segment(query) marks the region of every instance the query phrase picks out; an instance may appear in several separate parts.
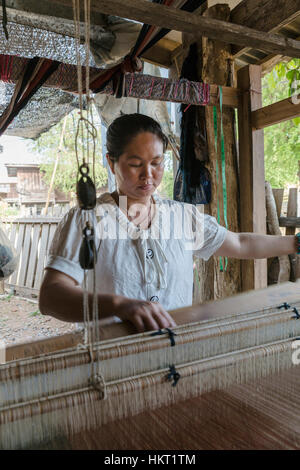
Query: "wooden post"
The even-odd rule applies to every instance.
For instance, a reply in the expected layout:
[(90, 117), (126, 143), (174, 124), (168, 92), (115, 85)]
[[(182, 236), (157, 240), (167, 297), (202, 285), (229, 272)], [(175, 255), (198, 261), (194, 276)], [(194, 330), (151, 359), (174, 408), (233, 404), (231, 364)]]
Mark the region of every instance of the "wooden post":
[[(298, 213), (298, 188), (290, 188), (289, 191), (288, 204), (287, 213), (287, 217), (297, 217)], [(291, 265), (291, 274), (290, 281), (295, 282), (299, 275), (298, 271), (299, 267), (299, 257), (295, 254), (290, 254), (289, 257)], [(286, 235), (296, 235), (296, 226), (292, 227), (286, 227)]]
[[(251, 122), (251, 113), (262, 106), (261, 81), (261, 66), (249, 65), (238, 71), (238, 87), (242, 92), (238, 113), (239, 141), (239, 178), (241, 191), (240, 194), (240, 219), (242, 232), (266, 233), (265, 181), (264, 168), (264, 137), (263, 130), (253, 130)], [(245, 260), (241, 262), (242, 280), (242, 291), (263, 288), (267, 286), (267, 260)]]
[[(279, 190), (272, 190), (270, 183), (266, 182), (265, 186), (266, 192), (266, 200), (267, 222), (268, 234), (273, 235), (282, 235), (279, 224), (279, 219), (281, 211), (282, 199), (283, 194), (283, 190), (277, 189)], [(289, 257), (286, 255), (284, 256), (269, 258), (267, 262), (268, 266), (268, 284), (273, 284), (285, 282), (290, 280), (290, 262)], [(274, 195), (274, 191), (278, 197), (278, 201), (276, 202)]]
[(51, 194), (54, 182), (57, 168), (62, 149), (63, 143), (63, 139), (64, 137), (67, 120), (68, 115), (66, 115), (64, 119), (60, 137), (60, 141), (56, 156), (56, 158), (48, 191), (48, 193), (46, 203), (44, 210), (44, 215), (46, 216), (47, 214), (50, 201)]
[[(240, 291), (240, 261), (232, 258), (228, 259), (228, 266), (226, 272), (220, 272), (220, 265), (218, 257), (212, 257), (207, 261), (195, 259), (199, 277), (194, 284), (194, 303), (201, 303), (213, 299), (228, 297)], [(198, 40), (192, 35), (183, 34), (183, 41), (184, 54), (186, 54), (190, 45), (196, 40), (198, 51), (198, 75), (204, 82), (213, 83), (219, 86), (226, 86), (231, 85), (230, 81), (232, 74), (231, 53), (228, 45), (220, 41), (215, 41), (205, 38)], [(238, 210), (239, 201), (238, 188), (238, 180), (237, 161), (234, 130), (234, 109), (224, 106), (223, 113), (223, 124), (225, 143), (226, 173), (228, 205), (228, 220), (229, 230), (239, 233)], [(219, 195), (221, 220), (220, 224), (224, 226), (222, 196), (222, 180), (216, 181), (216, 167), (217, 157), (215, 147), (213, 106), (208, 106), (205, 111), (209, 161), (206, 165), (211, 174), (212, 192), (212, 199), (211, 204), (204, 206), (204, 211), (217, 218), (217, 199)], [(223, 4), (213, 6), (204, 12), (204, 16), (210, 19), (213, 18), (225, 21), (229, 20), (230, 10), (228, 5)], [(219, 168), (219, 173), (221, 176), (220, 152), (218, 152)], [(220, 112), (218, 108), (218, 128), (220, 131)], [(220, 149), (221, 142), (219, 134), (218, 149)], [(181, 62), (185, 56), (180, 56)]]
[(272, 190), (276, 206), (277, 215), (278, 219), (281, 217), (282, 203), (283, 203), (284, 189), (274, 189)]

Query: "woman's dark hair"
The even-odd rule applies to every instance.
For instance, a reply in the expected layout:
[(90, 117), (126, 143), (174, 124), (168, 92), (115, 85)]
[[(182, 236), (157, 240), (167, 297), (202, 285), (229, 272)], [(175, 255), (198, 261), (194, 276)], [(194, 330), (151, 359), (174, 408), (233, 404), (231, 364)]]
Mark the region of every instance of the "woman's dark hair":
[(133, 138), (142, 132), (149, 132), (157, 136), (163, 142), (163, 151), (166, 151), (168, 144), (168, 140), (166, 136), (163, 132), (159, 123), (150, 117), (142, 114), (135, 113), (133, 114), (128, 114), (120, 116), (113, 121), (108, 128), (106, 138), (107, 152), (112, 160), (117, 161), (122, 153), (124, 153), (125, 148), (131, 140)]

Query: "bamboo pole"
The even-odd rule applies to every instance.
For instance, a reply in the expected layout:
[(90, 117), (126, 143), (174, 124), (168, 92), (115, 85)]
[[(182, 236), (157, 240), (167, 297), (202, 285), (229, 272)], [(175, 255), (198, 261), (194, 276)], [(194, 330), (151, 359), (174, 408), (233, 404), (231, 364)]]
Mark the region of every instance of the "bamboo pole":
[(44, 211), (44, 215), (46, 216), (47, 214), (50, 201), (50, 198), (53, 186), (56, 173), (60, 155), (61, 155), (61, 152), (63, 144), (63, 139), (65, 132), (66, 124), (68, 115), (66, 115), (64, 119), (63, 125), (60, 137), (60, 141), (56, 156), (56, 158), (53, 170), (49, 188), (48, 192), (47, 199)]

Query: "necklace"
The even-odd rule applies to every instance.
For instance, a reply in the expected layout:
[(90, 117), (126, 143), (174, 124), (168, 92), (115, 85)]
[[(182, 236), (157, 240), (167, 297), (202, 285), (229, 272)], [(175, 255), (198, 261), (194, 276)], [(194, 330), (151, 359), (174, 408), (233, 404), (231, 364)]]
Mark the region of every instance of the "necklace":
[[(120, 207), (119, 202), (119, 194), (116, 190), (115, 192), (111, 194), (111, 195), (119, 207), (119, 208), (126, 216), (130, 222), (131, 222), (139, 228), (143, 228), (145, 229), (149, 228), (152, 216), (152, 204), (154, 204), (154, 199), (151, 195), (149, 207), (146, 215), (141, 219), (141, 217), (140, 212), (138, 216), (136, 214), (134, 217), (129, 215), (127, 209), (124, 210), (124, 207)], [(144, 226), (146, 221), (147, 221), (147, 223), (145, 227)], [(134, 220), (137, 219), (136, 221)], [(138, 224), (137, 222), (138, 219)]]

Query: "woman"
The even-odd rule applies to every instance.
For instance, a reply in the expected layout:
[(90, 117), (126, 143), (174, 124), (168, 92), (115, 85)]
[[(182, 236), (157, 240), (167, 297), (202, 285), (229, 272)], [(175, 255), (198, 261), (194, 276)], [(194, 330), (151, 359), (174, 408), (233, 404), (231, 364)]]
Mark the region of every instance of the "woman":
[[(117, 191), (100, 196), (92, 222), (96, 231), (97, 262), (96, 266), (97, 292), (98, 305), (101, 319), (114, 315), (122, 320), (128, 320), (140, 331), (171, 327), (176, 325), (167, 311), (192, 304), (193, 268), (193, 254), (207, 260), (211, 255), (248, 259), (273, 257), (297, 252), (299, 240), (294, 236), (271, 236), (248, 233), (233, 233), (218, 225), (214, 218), (200, 213), (194, 206), (169, 200), (164, 201), (154, 194), (162, 179), (164, 170), (164, 153), (167, 147), (167, 140), (158, 123), (149, 117), (138, 114), (120, 116), (109, 127), (107, 133), (107, 160), (116, 179)], [(77, 322), (83, 321), (82, 283), (84, 274), (78, 262), (83, 227), (82, 214), (78, 208), (73, 208), (60, 223), (53, 240), (40, 293), (40, 311), (64, 321)], [(92, 305), (92, 294), (90, 294), (90, 305)]]

